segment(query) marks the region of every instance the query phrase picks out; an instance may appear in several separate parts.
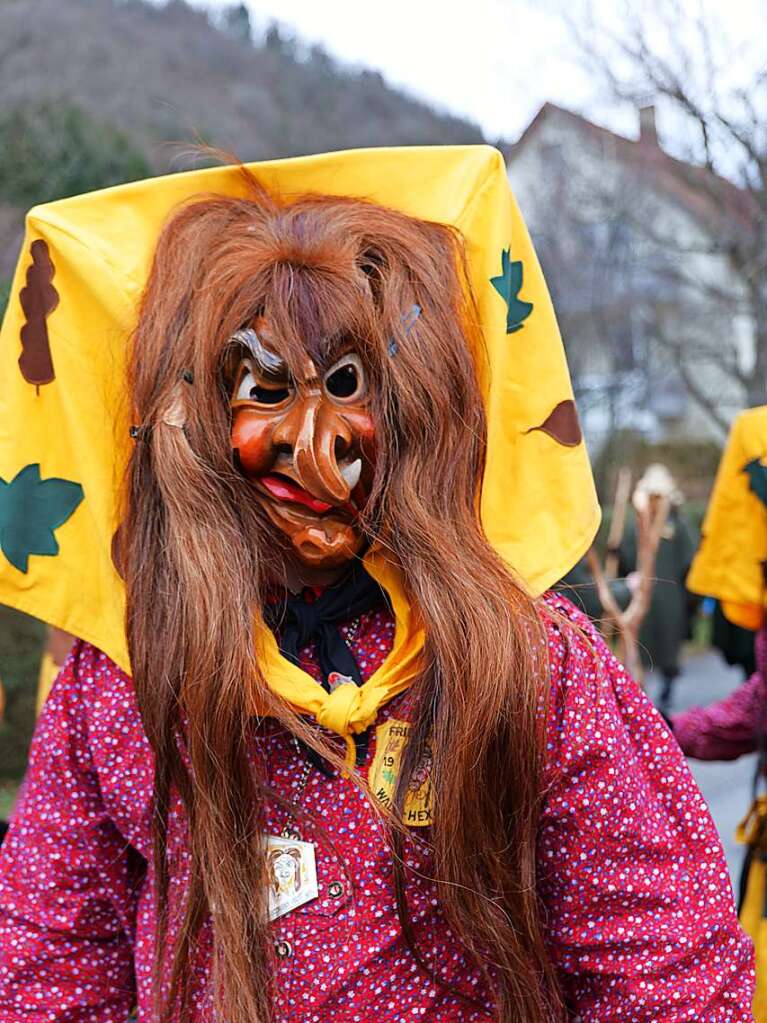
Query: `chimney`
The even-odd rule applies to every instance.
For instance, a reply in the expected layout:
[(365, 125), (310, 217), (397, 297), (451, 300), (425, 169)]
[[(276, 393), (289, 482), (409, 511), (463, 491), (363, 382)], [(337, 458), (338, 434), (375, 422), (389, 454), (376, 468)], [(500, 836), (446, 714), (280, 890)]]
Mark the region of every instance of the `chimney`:
[(639, 107), (639, 139), (641, 143), (658, 147), (659, 145), (656, 124), (655, 108), (654, 104), (649, 104)]

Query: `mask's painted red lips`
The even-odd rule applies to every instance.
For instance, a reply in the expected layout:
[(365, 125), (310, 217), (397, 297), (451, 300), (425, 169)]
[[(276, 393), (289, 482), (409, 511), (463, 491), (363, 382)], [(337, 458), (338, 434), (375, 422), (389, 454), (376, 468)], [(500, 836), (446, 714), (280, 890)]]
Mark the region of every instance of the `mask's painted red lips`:
[(300, 504), (320, 514), (329, 511), (333, 506), (313, 496), (297, 484), (280, 475), (269, 474), (259, 477), (259, 481), (264, 487), (275, 499)]

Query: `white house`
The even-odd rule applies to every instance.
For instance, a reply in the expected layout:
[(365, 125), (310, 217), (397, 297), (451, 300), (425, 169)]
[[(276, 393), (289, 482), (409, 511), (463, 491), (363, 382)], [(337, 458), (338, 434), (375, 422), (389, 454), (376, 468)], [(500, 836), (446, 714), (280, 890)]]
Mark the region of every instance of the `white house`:
[(748, 401), (737, 371), (749, 368), (753, 355), (753, 331), (741, 284), (729, 263), (717, 230), (723, 216), (745, 216), (744, 195), (734, 184), (668, 155), (659, 145), (653, 106), (640, 109), (638, 139), (627, 139), (551, 103), (545, 104), (506, 155), (509, 177), (532, 234), (551, 289), (567, 347), (584, 428), (592, 451), (598, 450), (612, 431), (627, 426), (653, 439), (721, 437), (723, 428)]

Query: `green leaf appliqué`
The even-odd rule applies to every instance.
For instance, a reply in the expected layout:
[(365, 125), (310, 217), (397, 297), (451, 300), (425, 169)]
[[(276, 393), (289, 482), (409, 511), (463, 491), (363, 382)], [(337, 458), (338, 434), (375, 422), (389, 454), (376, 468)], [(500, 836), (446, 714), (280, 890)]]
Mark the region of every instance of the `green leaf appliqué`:
[(35, 463), (23, 468), (10, 483), (0, 478), (0, 549), (11, 564), (25, 574), (28, 570), (29, 555), (55, 556), (60, 550), (54, 531), (69, 519), (84, 498), (81, 484), (57, 478), (41, 479), (39, 464)]
[(749, 477), (749, 485), (751, 492), (767, 507), (767, 466), (763, 465), (759, 459), (755, 459), (743, 466), (743, 471), (747, 473)]
[(502, 254), (502, 263), (501, 274), (490, 279), (493, 286), (507, 304), (507, 318), (506, 331), (508, 335), (522, 328), (524, 320), (529, 316), (533, 309), (533, 303), (521, 300), (518, 296), (523, 284), (523, 266), (522, 261), (510, 261), (510, 249), (503, 249)]

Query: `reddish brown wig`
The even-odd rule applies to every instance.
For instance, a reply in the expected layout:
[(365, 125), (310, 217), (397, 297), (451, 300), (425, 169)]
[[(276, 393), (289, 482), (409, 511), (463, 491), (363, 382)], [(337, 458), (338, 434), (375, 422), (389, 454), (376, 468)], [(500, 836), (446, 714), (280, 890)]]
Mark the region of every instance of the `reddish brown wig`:
[[(165, 1020), (176, 1009), (189, 1016), (188, 965), (206, 914), (212, 917), (216, 1006), (227, 1023), (266, 1023), (271, 1017), (271, 945), (267, 920), (263, 808), (270, 791), (248, 757), (254, 691), (272, 713), (318, 748), (326, 749), (313, 729), (270, 695), (254, 652), (253, 625), (267, 583), (281, 576), (270, 526), (254, 506), (249, 485), (231, 463), (226, 344), (234, 331), (266, 311), (290, 368), (299, 374), (306, 351), (321, 357), (325, 339), (352, 339), (371, 376), (379, 456), (364, 529), (401, 567), (409, 594), (423, 617), (427, 638), (422, 675), (414, 687), (414, 728), (397, 794), (401, 806), (409, 779), (430, 743), (434, 793), (433, 857), (441, 900), (453, 928), (479, 962), (490, 963), (499, 1020), (535, 1023), (560, 1017), (553, 976), (545, 951), (536, 892), (536, 829), (540, 798), (541, 712), (547, 668), (536, 607), (487, 542), (478, 519), (477, 498), (484, 466), (486, 426), (475, 361), (482, 358), (481, 338), (467, 282), (460, 237), (451, 229), (360, 201), (312, 195), (283, 203), (248, 178), (248, 198), (209, 197), (186, 206), (170, 220), (160, 237), (133, 344), (131, 383), (135, 416), (145, 429), (130, 461), (121, 554), (128, 591), (128, 630), (136, 691), (156, 762), (155, 848), (161, 928), (158, 944), (158, 990)], [(168, 899), (174, 868), (167, 849), (168, 817), (175, 798), (183, 802), (191, 853), (189, 890), (178, 921)], [(399, 869), (398, 890), (404, 933), (411, 939), (404, 872)], [(404, 337), (401, 315), (416, 302), (423, 310), (415, 329)], [(174, 933), (171, 962), (164, 961), (164, 935)], [(392, 842), (401, 846), (403, 834), (393, 825)]]

